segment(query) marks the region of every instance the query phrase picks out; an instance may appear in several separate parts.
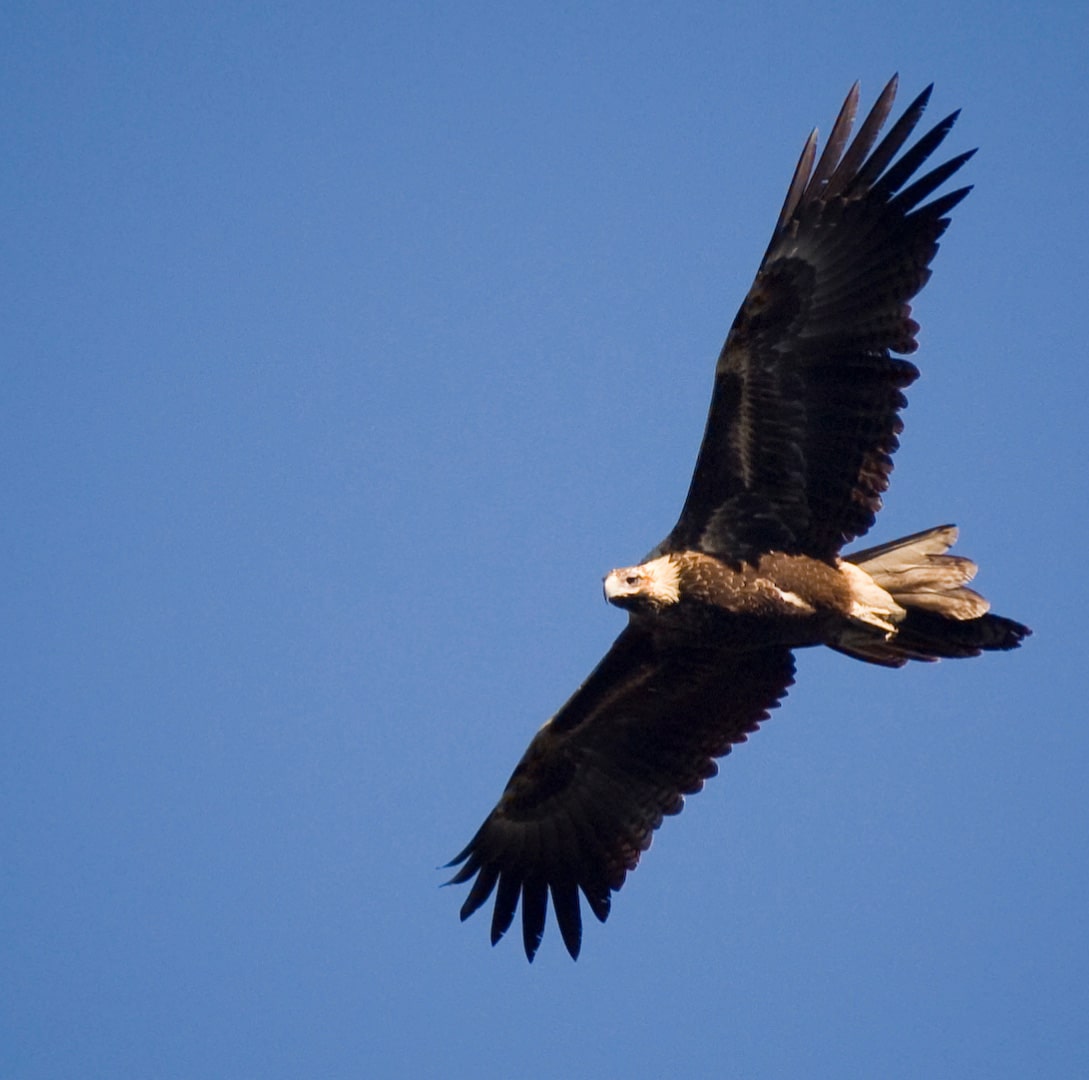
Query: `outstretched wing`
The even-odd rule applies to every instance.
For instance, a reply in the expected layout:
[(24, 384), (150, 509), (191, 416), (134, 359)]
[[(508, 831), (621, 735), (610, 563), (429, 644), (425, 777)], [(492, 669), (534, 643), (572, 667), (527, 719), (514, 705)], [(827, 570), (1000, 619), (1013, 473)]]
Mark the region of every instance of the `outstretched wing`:
[(565, 946), (577, 958), (582, 930), (579, 890), (601, 922), (609, 913), (611, 892), (619, 889), (665, 816), (681, 811), (685, 795), (697, 792), (717, 770), (715, 761), (766, 719), (793, 680), (793, 654), (778, 646), (733, 654), (716, 649), (660, 649), (646, 633), (628, 626), (573, 698), (536, 734), (498, 803), (470, 843), (449, 865), (465, 863), (450, 883), (474, 881), (460, 913), (463, 921), (497, 892), (491, 927), (493, 945), (508, 931), (520, 899), (525, 955), (532, 961), (543, 933), (550, 893)]
[(929, 99), (930, 87), (913, 102), (875, 150), (874, 145), (892, 106), (898, 80), (891, 80), (848, 147), (858, 101), (858, 84), (851, 90), (816, 166), (816, 131), (806, 143), (761, 267), (720, 353), (707, 425), (688, 495), (678, 523), (659, 551), (697, 549), (732, 560), (750, 559), (772, 548), (827, 559), (871, 527), (888, 482), (902, 424), (897, 413), (907, 403), (901, 391), (919, 375), (914, 365), (891, 354), (914, 352), (917, 328), (908, 303), (925, 284), (951, 209), (969, 192), (967, 186), (924, 203), (975, 151), (964, 152), (908, 183), (949, 133), (958, 113), (950, 115), (901, 154)]

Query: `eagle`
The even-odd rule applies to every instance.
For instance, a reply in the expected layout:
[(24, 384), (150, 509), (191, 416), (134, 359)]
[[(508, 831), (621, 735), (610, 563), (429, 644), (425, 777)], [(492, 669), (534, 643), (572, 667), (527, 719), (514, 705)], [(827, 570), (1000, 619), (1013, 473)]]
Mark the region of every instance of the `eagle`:
[(990, 613), (988, 601), (967, 586), (978, 568), (968, 558), (947, 554), (958, 534), (949, 524), (847, 555), (840, 551), (871, 528), (889, 482), (907, 388), (920, 373), (904, 356), (915, 351), (917, 328), (908, 303), (924, 286), (951, 212), (971, 190), (963, 187), (929, 198), (974, 155), (965, 151), (918, 175), (953, 128), (955, 111), (906, 148), (932, 93), (928, 86), (879, 140), (898, 88), (892, 78), (851, 140), (859, 99), (858, 83), (849, 92), (818, 160), (816, 130), (806, 141), (763, 260), (718, 357), (708, 419), (685, 502), (675, 527), (638, 565), (614, 569), (604, 579), (605, 598), (628, 613), (627, 625), (587, 680), (533, 738), (497, 804), (467, 846), (447, 866), (460, 868), (448, 884), (472, 883), (459, 915), (463, 921), (495, 895), (490, 934), (493, 946), (510, 928), (520, 902), (524, 953), (532, 962), (543, 936), (549, 896), (566, 950), (577, 960), (582, 938), (580, 895), (600, 922), (666, 815), (675, 815), (717, 770), (716, 761), (758, 728), (794, 683), (794, 650), (821, 644), (868, 663), (890, 667), (1016, 648), (1030, 632), (1024, 624)]

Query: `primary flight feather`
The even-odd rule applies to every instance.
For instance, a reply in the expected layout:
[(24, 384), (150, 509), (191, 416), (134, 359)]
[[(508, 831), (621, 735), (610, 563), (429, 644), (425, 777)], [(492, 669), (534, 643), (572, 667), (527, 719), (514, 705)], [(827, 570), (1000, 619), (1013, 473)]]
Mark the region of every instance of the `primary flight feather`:
[(971, 560), (947, 554), (957, 530), (947, 525), (847, 556), (840, 549), (872, 527), (891, 473), (907, 388), (919, 372), (899, 356), (917, 349), (909, 302), (925, 284), (950, 212), (971, 190), (966, 186), (928, 200), (975, 152), (961, 153), (917, 176), (947, 136), (958, 114), (946, 117), (905, 150), (931, 95), (928, 86), (878, 142), (897, 90), (892, 79), (851, 141), (859, 88), (852, 87), (818, 161), (816, 131), (807, 140), (765, 256), (719, 356), (707, 425), (684, 507), (671, 533), (637, 566), (613, 570), (605, 579), (606, 599), (629, 612), (628, 625), (587, 680), (534, 737), (495, 808), (451, 866), (462, 864), (451, 883), (472, 883), (460, 913), (463, 921), (495, 894), (491, 928), (493, 945), (510, 928), (520, 903), (525, 954), (532, 961), (543, 934), (550, 899), (568, 953), (577, 958), (582, 940), (580, 895), (600, 921), (661, 822), (717, 772), (716, 761), (767, 719), (794, 680), (793, 648), (824, 644), (858, 659), (887, 666), (1015, 648), (1030, 631), (1024, 625), (989, 613), (986, 600), (966, 586), (977, 570)]

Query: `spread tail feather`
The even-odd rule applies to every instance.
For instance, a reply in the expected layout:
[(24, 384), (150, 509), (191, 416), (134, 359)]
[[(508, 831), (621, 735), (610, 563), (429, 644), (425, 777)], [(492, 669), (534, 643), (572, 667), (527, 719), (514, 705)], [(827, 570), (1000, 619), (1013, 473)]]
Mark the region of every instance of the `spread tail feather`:
[(931, 661), (941, 658), (973, 657), (984, 651), (1013, 649), (1032, 631), (1012, 619), (990, 614), (988, 601), (966, 585), (976, 574), (977, 566), (967, 558), (945, 554), (958, 537), (955, 526), (945, 525), (849, 555), (846, 559), (863, 570), (904, 609), (894, 633), (880, 637), (863, 627), (846, 631), (834, 647), (854, 657), (886, 666), (901, 666), (910, 659)]

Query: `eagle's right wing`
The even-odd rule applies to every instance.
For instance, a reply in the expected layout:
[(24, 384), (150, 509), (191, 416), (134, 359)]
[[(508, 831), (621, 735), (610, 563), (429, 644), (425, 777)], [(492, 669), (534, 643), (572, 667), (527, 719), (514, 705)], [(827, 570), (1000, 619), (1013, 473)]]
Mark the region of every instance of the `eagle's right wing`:
[(464, 883), (476, 877), (460, 912), (463, 920), (483, 905), (498, 886), (491, 928), (493, 945), (508, 930), (520, 899), (525, 952), (532, 961), (543, 932), (550, 892), (565, 946), (576, 958), (581, 939), (580, 889), (599, 921), (608, 917), (611, 892), (620, 888), (665, 815), (679, 813), (686, 794), (696, 793), (717, 770), (715, 761), (766, 719), (793, 680), (794, 664), (790, 650), (777, 646), (730, 654), (719, 649), (659, 648), (648, 635), (629, 626), (574, 696), (539, 730), (511, 777), (499, 802), (467, 847), (449, 865), (464, 864), (450, 883)]
[(951, 209), (969, 192), (965, 187), (926, 201), (973, 153), (962, 153), (915, 177), (951, 129), (957, 113), (945, 118), (907, 150), (903, 150), (929, 99), (929, 88), (916, 98), (875, 149), (875, 142), (891, 109), (897, 85), (892, 79), (848, 146), (858, 100), (857, 84), (847, 98), (818, 161), (815, 132), (806, 144), (764, 259), (720, 354), (706, 430), (684, 507), (672, 534), (656, 551), (696, 549), (731, 560), (752, 559), (771, 549), (831, 559), (847, 540), (863, 535), (870, 528), (891, 474), (906, 386), (919, 374), (912, 364), (891, 354), (914, 352), (916, 330), (908, 303), (926, 282)]

